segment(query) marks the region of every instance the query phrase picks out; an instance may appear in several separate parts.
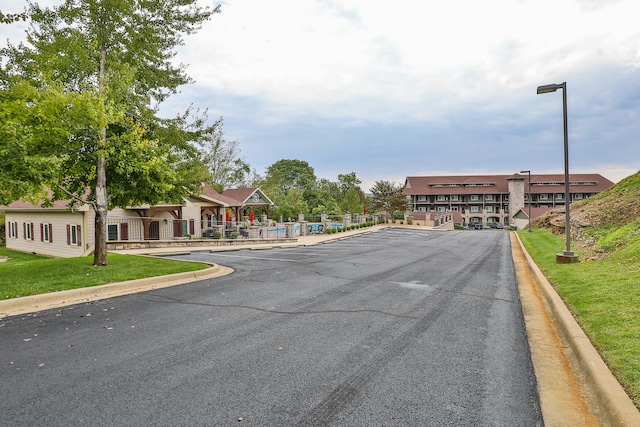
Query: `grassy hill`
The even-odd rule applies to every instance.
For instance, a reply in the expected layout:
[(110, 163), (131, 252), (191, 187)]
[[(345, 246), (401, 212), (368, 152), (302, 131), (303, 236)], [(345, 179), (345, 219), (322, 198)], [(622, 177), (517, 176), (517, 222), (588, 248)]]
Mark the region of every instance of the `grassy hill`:
[(611, 370), (640, 409), (640, 172), (628, 177), (610, 189), (598, 195), (571, 205), (570, 217), (571, 223), (572, 248), (580, 257), (581, 262), (574, 264), (556, 264), (555, 255), (565, 248), (565, 208), (554, 209), (533, 222), (533, 233), (520, 230), (519, 234), (528, 251), (554, 287)]
[[(583, 252), (586, 261), (601, 259), (622, 251), (626, 254), (637, 257), (640, 252), (640, 172), (626, 178), (616, 185), (608, 190), (590, 198), (572, 204), (570, 212), (571, 230), (571, 238), (577, 251)], [(555, 234), (565, 235), (565, 211), (563, 207), (551, 211), (533, 221), (534, 226), (550, 229)]]

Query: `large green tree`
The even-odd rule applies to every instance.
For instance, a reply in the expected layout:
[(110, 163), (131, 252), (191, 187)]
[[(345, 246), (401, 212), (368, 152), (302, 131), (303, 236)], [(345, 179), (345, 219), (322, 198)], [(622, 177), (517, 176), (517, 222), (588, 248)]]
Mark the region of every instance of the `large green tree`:
[(315, 184), (316, 180), (314, 169), (310, 166), (308, 162), (295, 159), (284, 159), (276, 162), (267, 168), (265, 180), (265, 184), (269, 188), (288, 190), (290, 188), (294, 188), (304, 190), (312, 188)]
[(7, 25), (18, 18), (30, 20), (26, 43), (10, 44), (1, 51), (0, 88), (2, 92), (0, 111), (5, 111), (0, 131), (0, 160), (7, 161), (11, 168), (3, 169), (2, 177), (12, 184), (0, 192), (3, 202), (50, 185), (56, 198), (69, 197), (91, 203), (96, 211), (94, 265), (106, 265), (106, 227), (107, 211), (111, 206), (176, 200), (206, 174), (191, 143), (202, 142), (204, 134), (213, 131), (203, 123), (203, 116), (189, 112), (170, 120), (161, 120), (156, 115), (158, 105), (182, 85), (190, 82), (183, 65), (174, 63), (175, 49), (183, 43), (183, 35), (197, 31), (203, 22), (220, 9), (197, 6), (197, 0), (62, 0), (59, 6), (44, 8), (29, 0), (23, 14), (10, 16), (0, 14), (0, 20)]
[(389, 215), (395, 211), (405, 211), (407, 206), (407, 200), (406, 196), (402, 191), (402, 186), (401, 186), (389, 181), (379, 180), (381, 181), (375, 181), (375, 185), (370, 190), (372, 194), (371, 199), (372, 207), (376, 210), (384, 212)]

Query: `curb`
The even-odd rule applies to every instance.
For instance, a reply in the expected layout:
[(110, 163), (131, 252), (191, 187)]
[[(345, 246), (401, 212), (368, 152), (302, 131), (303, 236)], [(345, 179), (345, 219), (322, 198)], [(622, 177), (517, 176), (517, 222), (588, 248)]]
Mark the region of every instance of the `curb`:
[(214, 264), (210, 267), (202, 270), (146, 278), (70, 290), (23, 297), (0, 301), (0, 319), (7, 317), (56, 308), (135, 293), (158, 289), (205, 279), (223, 276), (234, 271), (230, 268)]
[(640, 426), (640, 413), (620, 384), (613, 375), (601, 357), (553, 287), (549, 282), (526, 250), (517, 233), (514, 233), (527, 261), (527, 265), (535, 283), (542, 296), (546, 308), (563, 341), (568, 344), (569, 350), (567, 355), (579, 377), (583, 378), (589, 389), (587, 397), (594, 406), (596, 416), (602, 425), (621, 426)]

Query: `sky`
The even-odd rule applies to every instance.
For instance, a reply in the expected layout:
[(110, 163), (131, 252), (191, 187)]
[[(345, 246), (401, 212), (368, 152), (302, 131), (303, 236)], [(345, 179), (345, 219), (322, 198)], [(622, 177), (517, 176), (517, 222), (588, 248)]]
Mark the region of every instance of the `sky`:
[[(375, 0), (199, 0), (201, 5), (221, 5), (222, 13), (214, 15), (196, 35), (187, 35), (174, 60), (187, 65), (187, 74), (196, 81), (162, 104), (160, 114), (170, 118), (192, 106), (207, 109), (211, 121), (223, 116), (225, 139), (238, 141), (242, 158), (261, 175), (267, 167), (281, 159), (306, 160), (314, 169), (317, 177), (336, 181), (338, 174), (355, 172), (366, 192), (380, 179), (402, 184), (407, 176), (434, 175), (510, 174), (525, 170), (535, 173), (564, 173), (564, 148), (562, 91), (536, 95), (537, 86), (566, 82), (569, 140), (569, 167), (571, 173), (598, 173), (615, 182), (640, 170), (640, 25), (640, 3), (636, 0), (462, 0), (455, 1), (401, 0), (386, 2)], [(17, 0), (0, 0), (0, 11), (17, 11)], [(17, 34), (0, 26), (1, 41)]]

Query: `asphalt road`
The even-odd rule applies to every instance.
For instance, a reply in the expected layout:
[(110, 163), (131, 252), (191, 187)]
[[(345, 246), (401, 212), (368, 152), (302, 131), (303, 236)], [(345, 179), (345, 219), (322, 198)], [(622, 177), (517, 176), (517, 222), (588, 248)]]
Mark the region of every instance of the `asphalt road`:
[(441, 232), (401, 229), (386, 230), (317, 246), (185, 255), (186, 259), (205, 260), (236, 268), (232, 275), (184, 285), (0, 320), (0, 423), (4, 426), (64, 425), (121, 426), (216, 426), (239, 425), (268, 426), (534, 426), (543, 424), (517, 289), (508, 233), (498, 230)]

